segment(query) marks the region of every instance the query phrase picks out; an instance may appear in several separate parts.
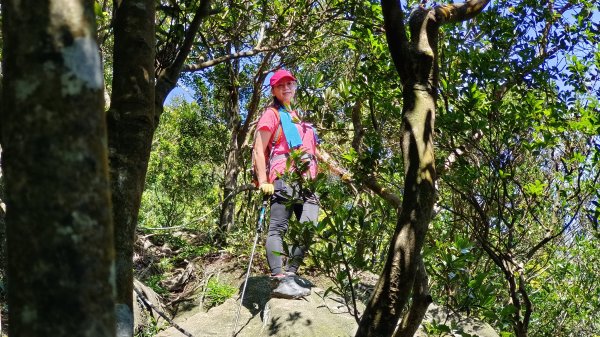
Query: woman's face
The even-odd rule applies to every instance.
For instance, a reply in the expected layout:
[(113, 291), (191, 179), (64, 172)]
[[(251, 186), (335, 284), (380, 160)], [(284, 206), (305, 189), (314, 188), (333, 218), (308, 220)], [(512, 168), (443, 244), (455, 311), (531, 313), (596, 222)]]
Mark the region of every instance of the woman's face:
[(283, 81), (272, 87), (272, 92), (275, 97), (282, 103), (287, 105), (290, 104), (295, 94), (297, 86), (295, 81), (290, 80), (288, 81)]

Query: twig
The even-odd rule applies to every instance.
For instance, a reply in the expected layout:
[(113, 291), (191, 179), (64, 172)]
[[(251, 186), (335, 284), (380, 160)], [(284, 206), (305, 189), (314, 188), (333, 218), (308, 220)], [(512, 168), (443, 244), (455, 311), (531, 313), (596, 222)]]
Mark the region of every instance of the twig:
[(153, 310), (164, 319), (171, 325), (186, 336), (189, 337), (195, 337), (190, 333), (188, 332), (176, 323), (171, 319), (164, 313), (153, 305), (138, 288), (134, 286), (133, 288), (135, 292), (145, 305)]
[(208, 287), (208, 283), (213, 276), (214, 274), (212, 273), (208, 275), (208, 276), (205, 280), (202, 291), (200, 299), (200, 305), (202, 306), (204, 305), (203, 301), (204, 302), (205, 295)]

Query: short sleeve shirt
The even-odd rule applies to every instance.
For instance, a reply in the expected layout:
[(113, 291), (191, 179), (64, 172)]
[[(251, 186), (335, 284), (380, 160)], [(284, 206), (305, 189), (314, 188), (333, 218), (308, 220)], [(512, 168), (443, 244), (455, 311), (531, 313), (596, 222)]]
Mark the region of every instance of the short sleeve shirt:
[[(295, 123), (303, 143), (299, 148), (304, 152), (310, 154), (313, 158), (310, 163), (309, 168), (307, 173), (309, 177), (314, 179), (317, 174), (317, 164), (315, 159), (317, 142), (317, 137), (312, 124), (305, 122)], [(268, 174), (268, 178), (269, 182), (273, 182), (277, 177), (285, 172), (287, 158), (285, 155), (291, 152), (282, 130), (281, 138), (274, 146), (271, 155), (275, 160), (270, 161), (270, 168)], [(271, 107), (265, 110), (258, 122), (257, 126), (257, 130), (265, 130), (271, 132), (271, 140), (274, 136), (280, 125), (279, 117), (276, 113), (275, 109)], [(292, 111), (291, 114), (297, 117), (296, 111)], [(269, 167), (269, 162), (266, 166)]]

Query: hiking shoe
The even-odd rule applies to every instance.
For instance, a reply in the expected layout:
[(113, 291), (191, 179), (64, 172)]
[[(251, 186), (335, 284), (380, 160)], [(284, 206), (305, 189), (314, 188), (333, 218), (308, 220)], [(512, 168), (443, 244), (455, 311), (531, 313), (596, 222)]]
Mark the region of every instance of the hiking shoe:
[(310, 289), (313, 285), (311, 282), (306, 279), (303, 278), (296, 275), (292, 276), (291, 276), (294, 280), (297, 285), (303, 288), (310, 290)]
[(299, 285), (295, 282), (294, 278), (290, 277), (274, 277), (278, 282), (277, 286), (272, 291), (272, 297), (280, 298), (293, 299), (298, 299), (307, 296), (311, 294), (310, 288), (306, 288)]

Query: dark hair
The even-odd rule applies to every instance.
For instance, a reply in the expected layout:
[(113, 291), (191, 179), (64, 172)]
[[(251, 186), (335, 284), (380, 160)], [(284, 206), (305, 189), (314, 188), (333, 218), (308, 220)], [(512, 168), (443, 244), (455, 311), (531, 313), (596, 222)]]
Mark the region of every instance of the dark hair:
[(278, 109), (284, 107), (284, 105), (279, 101), (280, 100), (276, 98), (278, 97), (273, 96), (273, 106)]

